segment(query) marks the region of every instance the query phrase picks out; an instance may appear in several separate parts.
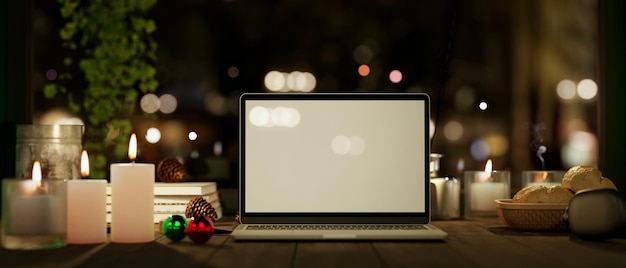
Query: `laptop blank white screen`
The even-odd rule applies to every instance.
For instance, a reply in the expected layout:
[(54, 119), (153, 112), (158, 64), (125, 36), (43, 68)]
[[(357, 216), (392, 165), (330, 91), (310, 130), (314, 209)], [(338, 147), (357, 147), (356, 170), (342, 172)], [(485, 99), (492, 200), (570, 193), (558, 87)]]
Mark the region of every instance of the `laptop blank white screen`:
[(339, 213), (344, 212), (421, 213), (426, 212), (426, 168), (428, 122), (426, 102), (417, 100), (247, 100), (245, 107), (245, 162), (245, 209), (247, 213)]

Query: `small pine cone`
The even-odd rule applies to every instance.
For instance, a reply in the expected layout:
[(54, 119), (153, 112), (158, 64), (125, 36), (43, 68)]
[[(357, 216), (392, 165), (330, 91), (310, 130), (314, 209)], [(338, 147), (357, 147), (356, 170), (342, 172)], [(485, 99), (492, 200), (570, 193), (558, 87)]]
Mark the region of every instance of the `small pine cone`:
[(185, 216), (188, 218), (200, 218), (205, 215), (209, 217), (214, 221), (218, 220), (217, 219), (217, 214), (214, 208), (207, 200), (200, 196), (199, 196), (189, 201), (187, 205), (185, 212)]
[(176, 158), (169, 157), (163, 159), (158, 163), (156, 172), (159, 179), (163, 182), (180, 182), (184, 180), (186, 176), (186, 172), (183, 164), (179, 162)]

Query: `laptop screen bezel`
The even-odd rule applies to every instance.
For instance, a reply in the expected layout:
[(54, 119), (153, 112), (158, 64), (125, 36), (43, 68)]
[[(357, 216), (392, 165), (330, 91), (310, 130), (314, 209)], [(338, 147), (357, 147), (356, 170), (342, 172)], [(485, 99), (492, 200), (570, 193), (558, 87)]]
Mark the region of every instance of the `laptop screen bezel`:
[[(240, 96), (239, 103), (239, 183), (239, 196), (238, 194), (240, 223), (369, 223), (402, 223), (425, 224), (430, 222), (430, 210), (429, 171), (430, 140), (429, 136), (430, 130), (430, 97), (424, 93), (245, 93)], [(425, 161), (423, 174), (425, 191), (424, 196), (425, 212), (380, 213), (376, 212), (368, 213), (269, 213), (252, 213), (246, 211), (245, 202), (246, 177), (245, 168), (246, 164), (245, 160), (246, 108), (247, 101), (258, 101), (260, 100), (352, 100), (356, 101), (371, 100), (412, 100), (424, 102), (424, 130), (426, 134), (424, 140), (424, 157)]]

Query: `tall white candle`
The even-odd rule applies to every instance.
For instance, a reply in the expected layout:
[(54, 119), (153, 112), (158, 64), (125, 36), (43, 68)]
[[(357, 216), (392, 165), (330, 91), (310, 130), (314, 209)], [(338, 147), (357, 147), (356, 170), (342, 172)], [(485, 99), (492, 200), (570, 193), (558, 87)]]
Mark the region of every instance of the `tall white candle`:
[(129, 157), (133, 163), (124, 163), (112, 164), (110, 168), (111, 184), (111, 241), (121, 243), (142, 243), (154, 241), (154, 191), (155, 169), (154, 164), (142, 163), (134, 163), (137, 148), (136, 134), (132, 134), (129, 144)]

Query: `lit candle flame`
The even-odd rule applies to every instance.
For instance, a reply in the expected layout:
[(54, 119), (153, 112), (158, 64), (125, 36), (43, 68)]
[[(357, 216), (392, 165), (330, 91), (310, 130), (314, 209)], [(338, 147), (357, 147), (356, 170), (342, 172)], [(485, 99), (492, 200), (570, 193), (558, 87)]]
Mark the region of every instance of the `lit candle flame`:
[(83, 178), (87, 178), (89, 175), (89, 160), (88, 155), (86, 150), (83, 150), (81, 156), (81, 175)]
[(484, 182), (490, 180), (492, 171), (492, 161), (490, 158), (486, 163), (484, 172), (479, 172), (477, 176), (479, 181)]
[(31, 178), (35, 183), (37, 186), (41, 186), (42, 176), (41, 166), (39, 161), (35, 160), (37, 161), (34, 161), (31, 177)]
[(214, 144), (213, 151), (215, 156), (221, 156), (223, 150), (223, 146), (221, 141), (216, 141)]
[(493, 167), (492, 161), (493, 160), (489, 159), (486, 164), (485, 167), (485, 172), (487, 173), (491, 173), (493, 170), (492, 165)]
[(135, 161), (135, 160), (137, 156), (137, 140), (135, 132), (134, 134), (133, 132), (130, 138), (129, 145), (128, 156), (131, 161)]

